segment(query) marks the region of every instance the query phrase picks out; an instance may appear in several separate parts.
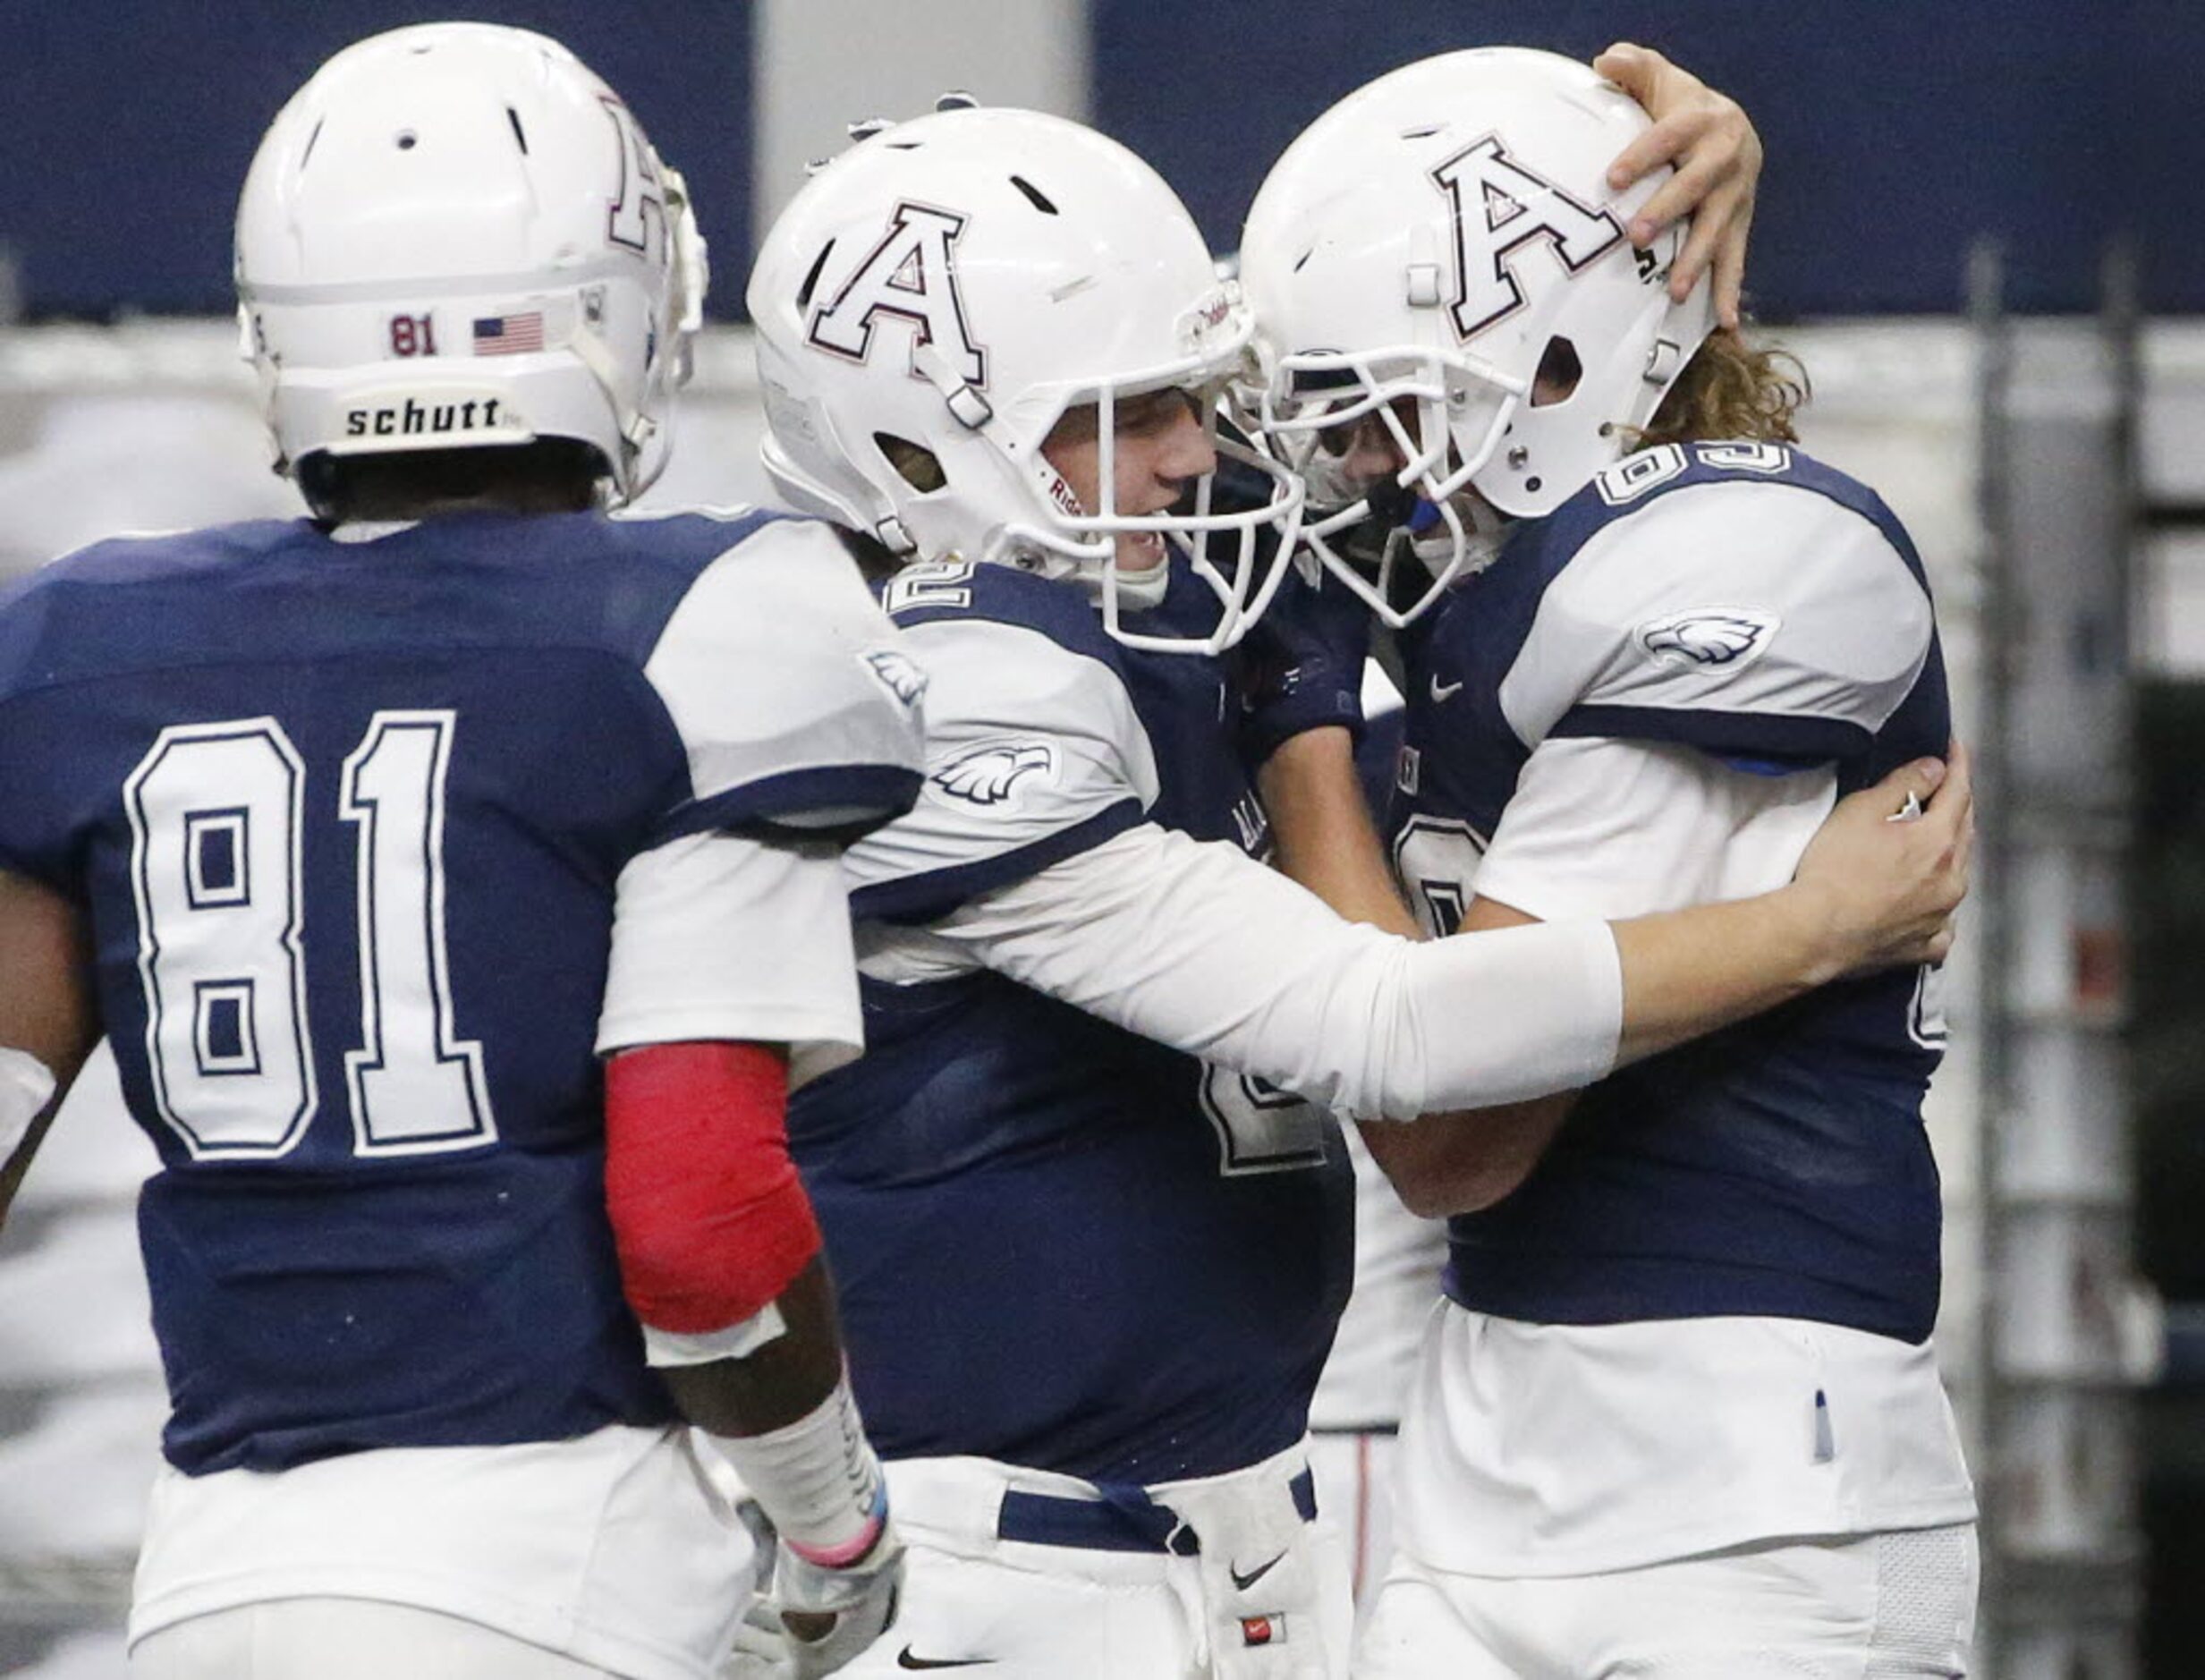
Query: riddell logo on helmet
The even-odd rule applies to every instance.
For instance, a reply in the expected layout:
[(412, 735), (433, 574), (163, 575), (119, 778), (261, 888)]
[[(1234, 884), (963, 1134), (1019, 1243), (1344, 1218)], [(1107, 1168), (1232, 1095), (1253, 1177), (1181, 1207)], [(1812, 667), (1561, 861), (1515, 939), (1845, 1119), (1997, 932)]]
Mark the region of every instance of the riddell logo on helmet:
[(1049, 471), (1044, 479), (1044, 486), (1057, 511), (1064, 515), (1076, 518), (1084, 515), (1086, 511), (1067, 482), (1053, 471)]
[(1233, 288), (1222, 286), (1200, 300), (1180, 317), (1177, 325), (1181, 344), (1189, 349), (1200, 349), (1220, 327), (1232, 319), (1236, 295)]
[(345, 417), (345, 436), (349, 438), (408, 439), (494, 433), (525, 436), (528, 428), (514, 420), (502, 397), (488, 395), (425, 400), (411, 395), (349, 409)]

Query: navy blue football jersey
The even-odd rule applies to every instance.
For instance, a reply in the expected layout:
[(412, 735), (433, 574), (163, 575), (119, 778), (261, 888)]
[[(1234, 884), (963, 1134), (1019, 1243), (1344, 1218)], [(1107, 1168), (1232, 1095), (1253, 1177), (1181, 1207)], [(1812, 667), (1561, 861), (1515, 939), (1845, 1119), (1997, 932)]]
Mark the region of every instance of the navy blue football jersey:
[[(1788, 448), (1763, 443), (1659, 446), (1626, 458), (1547, 518), (1516, 529), (1498, 558), (1404, 635), (1409, 715), (1390, 823), (1396, 869), (1429, 921), (1447, 931), (1473, 891), (1477, 856), (1495, 834), (1525, 763), (1542, 741), (1584, 737), (1685, 747), (1760, 775), (1834, 765), (1841, 796), (1919, 756), (1944, 754), (1951, 731), (1945, 674), (1920, 556), (1892, 512), (1864, 486)], [(1919, 1342), (1931, 1331), (1938, 1294), (1939, 1186), (1920, 1108), (1945, 1041), (1933, 972), (1911, 970), (1836, 984), (1769, 1014), (1624, 1070), (1584, 1093), (1548, 1154), (1520, 1189), (1493, 1208), (1453, 1220), (1447, 1289), (1461, 1304), (1514, 1319), (1584, 1324), (1729, 1314), (1805, 1317)]]
[(666, 840), (710, 830), (859, 833), (909, 805), (919, 784), (919, 728), (893, 635), (831, 531), (808, 521), (483, 514), (447, 516), (347, 542), (309, 522), (264, 522), (101, 545), (37, 573), (0, 603), (0, 866), (47, 882), (86, 907), (96, 949), (98, 995), (130, 1108), (161, 1157), (140, 1200), (140, 1232), (173, 1406), (165, 1450), (181, 1470), (275, 1469), (357, 1448), (538, 1441), (673, 1415), (623, 1301), (603, 1199), (601, 1079), (593, 1050), (622, 867)]
[[(794, 1151), (825, 1229), (856, 1390), (883, 1455), (975, 1455), (1117, 1485), (1223, 1473), (1285, 1449), (1297, 1440), (1352, 1274), (1352, 1180), (1330, 1116), (1285, 1093), (1215, 1068), (967, 963), (960, 971), (863, 980), (867, 1056), (799, 1092), (790, 1116)], [(860, 918), (903, 926), (923, 950), (925, 923), (1148, 819), (1261, 855), (1268, 828), (1232, 742), (1238, 702), (1222, 660), (1132, 650), (1110, 639), (1078, 590), (998, 565), (912, 567), (890, 583), (886, 604), (929, 673), (929, 776), (917, 808), (848, 853)], [(1134, 630), (1199, 632), (1205, 592), (1183, 573)]]

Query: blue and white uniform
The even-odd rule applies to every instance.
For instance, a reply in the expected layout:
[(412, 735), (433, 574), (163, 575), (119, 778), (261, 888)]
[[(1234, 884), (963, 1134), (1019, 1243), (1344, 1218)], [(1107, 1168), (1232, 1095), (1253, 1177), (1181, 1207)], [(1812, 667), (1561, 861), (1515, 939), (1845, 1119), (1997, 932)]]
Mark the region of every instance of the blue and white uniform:
[(900, 984), (898, 928), (922, 928), (979, 896), (1147, 821), (1257, 856), (1268, 850), (1268, 825), (1219, 720), (1227, 679), (1220, 661), (1127, 649), (1109, 638), (1080, 593), (1001, 566), (973, 571), (967, 606), (930, 605), (923, 581), (895, 616), (934, 677), (932, 771), (917, 810), (849, 853), (854, 912), (867, 921), (866, 1058), (801, 1093), (791, 1125), (798, 1159), (824, 1225), (868, 1428), (886, 1457), (968, 1452), (1109, 1484), (1139, 1485), (1234, 1470), (1294, 1447), (1348, 1283), (1353, 1192), (1330, 1116), (1282, 1095), (1262, 1108), (1192, 1055), (1112, 1024), (981, 967)]
[(790, 1043), (802, 1068), (854, 1055), (861, 1038), (835, 845), (909, 807), (920, 778), (921, 681), (827, 527), (785, 519), (480, 514), (371, 529), (272, 522), (101, 545), (43, 570), (0, 604), (0, 865), (50, 884), (88, 909), (100, 1004), (131, 1109), (162, 1159), (140, 1200), (140, 1232), (173, 1407), (140, 1566), (132, 1639), (201, 1612), (287, 1595), (379, 1598), (448, 1612), (626, 1674), (701, 1676), (730, 1632), (748, 1547), (696, 1466), (624, 1302), (604, 1203), (599, 1047), (704, 1037)]
[[(1939, 1531), (1963, 1548), (1974, 1502), (1929, 1342), (1938, 1302), (1940, 1201), (1920, 1105), (1944, 1043), (1935, 972), (1907, 971), (1830, 986), (1774, 1013), (1618, 1073), (1583, 1093), (1539, 1166), (1500, 1203), (1451, 1221), (1451, 1258), (1404, 1432), (1397, 1532), (1409, 1567), (1488, 1579), (1591, 1577), (1777, 1540)], [(1551, 516), (1516, 529), (1492, 568), (1467, 581), (1403, 638), (1410, 711), (1391, 827), (1396, 870), (1429, 927), (1451, 932), (1473, 893), (1538, 917), (1630, 916), (1780, 887), (1835, 800), (1949, 741), (1945, 676), (1922, 565), (1900, 522), (1865, 487), (1785, 446), (1718, 443), (1645, 450), (1608, 470)], [(1380, 1604), (1373, 1673), (1417, 1675), (1406, 1619)], [(1492, 1672), (1589, 1672), (1618, 1655), (1590, 1644)], [(1576, 1610), (1561, 1619), (1594, 1638), (1599, 1616)]]
[[(1132, 650), (1108, 638), (1082, 590), (1006, 566), (937, 563), (910, 567), (889, 583), (886, 605), (929, 675), (929, 778), (915, 810), (849, 851), (869, 1048), (865, 1059), (810, 1085), (792, 1106), (792, 1144), (826, 1231), (855, 1388), (887, 1469), (913, 1570), (904, 1617), (850, 1673), (893, 1673), (901, 1660), (986, 1659), (1008, 1676), (1233, 1674), (1267, 1656), (1340, 1673), (1347, 1638), (1344, 1573), (1318, 1533), (1302, 1445), (1310, 1398), (1350, 1280), (1353, 1184), (1327, 1105), (1373, 1116), (1452, 1106), (1465, 1091), (1559, 1088), (1612, 1062), (1616, 1007), (1612, 940), (1599, 922), (1553, 927), (1555, 946), (1421, 947), (1341, 921), (1303, 890), (1260, 866), (1268, 827), (1231, 745), (1238, 700), (1218, 659)], [(1168, 591), (1129, 628), (1189, 634), (1207, 597), (1175, 561)], [(1491, 1011), (1538, 1014), (1522, 1038), (1454, 1032), (1474, 994)], [(1267, 1650), (1242, 1651), (1241, 1616), (1284, 1616)]]

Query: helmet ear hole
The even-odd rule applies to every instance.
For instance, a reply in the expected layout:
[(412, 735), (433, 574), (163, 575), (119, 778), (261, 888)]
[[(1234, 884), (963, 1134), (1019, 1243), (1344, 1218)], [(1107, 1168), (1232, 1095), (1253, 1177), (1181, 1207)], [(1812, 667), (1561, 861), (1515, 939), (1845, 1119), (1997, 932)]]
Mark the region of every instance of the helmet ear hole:
[(830, 238), (822, 246), (799, 287), (795, 300), (796, 308), (800, 313), (808, 308), (821, 274), (836, 242)]
[(1583, 376), (1582, 365), (1574, 345), (1568, 339), (1557, 335), (1548, 340), (1534, 377), (1531, 406), (1535, 408), (1562, 403), (1573, 395)]
[(935, 452), (908, 439), (888, 433), (878, 432), (873, 435), (873, 442), (897, 474), (911, 487), (923, 495), (941, 489), (946, 483), (946, 474)]

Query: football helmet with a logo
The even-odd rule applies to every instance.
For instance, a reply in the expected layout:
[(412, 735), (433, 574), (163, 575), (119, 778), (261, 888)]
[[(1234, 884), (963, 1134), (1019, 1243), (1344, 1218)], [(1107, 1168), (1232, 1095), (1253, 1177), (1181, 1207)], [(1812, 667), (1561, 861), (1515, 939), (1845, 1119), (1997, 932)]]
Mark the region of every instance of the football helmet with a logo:
[[(1268, 600), (1293, 546), (1302, 492), (1293, 474), (1217, 427), (1217, 396), (1242, 369), (1253, 322), (1235, 283), (1221, 279), (1186, 209), (1156, 172), (1123, 147), (1082, 125), (1030, 111), (959, 106), (875, 131), (814, 174), (766, 236), (748, 290), (768, 422), (764, 464), (792, 503), (872, 536), (900, 557), (1005, 563), (1089, 585), (1111, 633), (1131, 645), (1182, 651), (1231, 646)], [(1129, 400), (1172, 388), (1186, 391), (1223, 469), (1196, 478), (1166, 511), (1120, 508), (1114, 477), (1115, 414)], [(1164, 533), (1218, 599), (1218, 621), (1200, 636), (1129, 627), (1121, 615), (1152, 602), (1162, 569), (1122, 567), (1117, 539), (1129, 533)], [(1096, 405), (1100, 506), (1086, 506), (1042, 450), (1067, 411)], [(1216, 490), (1229, 471), (1236, 494)]]
[[(1686, 229), (1673, 225), (1645, 252), (1629, 244), (1627, 222), (1669, 173), (1659, 169), (1619, 194), (1606, 184), (1607, 165), (1650, 121), (1633, 99), (1581, 64), (1542, 51), (1503, 48), (1454, 52), (1406, 65), (1360, 89), (1319, 117), (1289, 148), (1264, 181), (1246, 222), (1239, 271), (1256, 315), (1259, 383), (1243, 396), (1257, 425), (1309, 482), (1312, 513), (1304, 534), (1324, 562), (1395, 625), (1417, 615), (1461, 573), (1491, 554), (1495, 517), (1548, 513), (1630, 446), (1714, 324), (1706, 277), (1683, 304), (1671, 304), (1666, 283)], [(1371, 522), (1390, 528), (1374, 575), (1343, 555), (1347, 533)], [(1387, 484), (1344, 469), (1376, 427), (1380, 455), (1404, 462)], [(1399, 574), (1408, 553), (1430, 574)]]
[(691, 341), (700, 324), (707, 259), (680, 176), (660, 160), (620, 98), (558, 42), (516, 28), (439, 22), (397, 30), (359, 42), (328, 60), (277, 115), (253, 159), (239, 207), (234, 257), (243, 352), (259, 372), (280, 472), (308, 457), (521, 444), (548, 437), (580, 440), (601, 455), (613, 501), (640, 495), (664, 464), (670, 394), (687, 377)]

